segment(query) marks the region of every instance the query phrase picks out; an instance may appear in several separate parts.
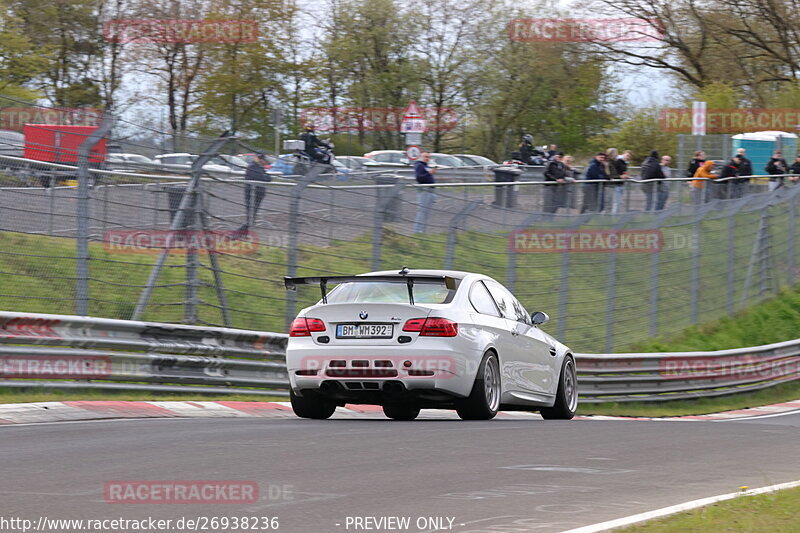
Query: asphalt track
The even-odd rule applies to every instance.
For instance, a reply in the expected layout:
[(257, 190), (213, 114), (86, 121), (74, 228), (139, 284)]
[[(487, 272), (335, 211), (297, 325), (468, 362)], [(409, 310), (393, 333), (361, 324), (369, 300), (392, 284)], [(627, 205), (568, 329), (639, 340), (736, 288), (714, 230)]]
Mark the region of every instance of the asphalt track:
[[(482, 423), (439, 420), (396, 422), (381, 419), (311, 421), (295, 419), (171, 419), (68, 422), (0, 427), (0, 517), (111, 519), (254, 516), (279, 517), (279, 532), (427, 531), (414, 526), (418, 518), (453, 517), (453, 532), (534, 532), (561, 531), (723, 493), (800, 479), (800, 412), (777, 416), (718, 422), (691, 421), (497, 420)], [(260, 486), (260, 502), (245, 505), (111, 504), (104, 500), (103, 484), (115, 480), (252, 480)], [(408, 529), (356, 528), (346, 517), (411, 517)]]

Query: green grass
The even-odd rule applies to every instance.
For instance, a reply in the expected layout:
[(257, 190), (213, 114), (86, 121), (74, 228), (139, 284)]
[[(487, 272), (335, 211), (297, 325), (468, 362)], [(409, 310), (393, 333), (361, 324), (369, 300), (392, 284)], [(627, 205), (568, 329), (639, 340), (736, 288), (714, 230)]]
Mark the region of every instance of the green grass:
[[(800, 334), (800, 289), (783, 291), (776, 297), (733, 315), (688, 328), (672, 336), (665, 336), (639, 343), (630, 348), (635, 352), (658, 352), (709, 351), (760, 345), (796, 339)], [(580, 404), (579, 414), (599, 414), (615, 416), (633, 416), (660, 417), (704, 414), (779, 403), (800, 398), (800, 379), (763, 390), (713, 398), (704, 398), (693, 400), (674, 400), (655, 403), (613, 402), (598, 404)]]
[(746, 495), (690, 511), (614, 531), (629, 533), (737, 532), (756, 533), (794, 533), (800, 530), (800, 515), (797, 511), (800, 507), (800, 488), (792, 488), (771, 493), (751, 496)]
[(144, 391), (139, 392), (121, 391), (104, 391), (92, 389), (74, 390), (56, 390), (28, 389), (22, 391), (0, 388), (0, 404), (40, 402), (85, 401), (220, 401), (244, 401), (251, 402), (288, 401), (288, 397), (276, 396), (237, 395), (173, 393), (164, 393)]
[(749, 408), (785, 402), (800, 399), (800, 379), (763, 390), (713, 398), (700, 398), (693, 400), (676, 400), (657, 402), (613, 402), (593, 404), (584, 403), (579, 404), (578, 415), (596, 415), (646, 417), (665, 417), (697, 415)]

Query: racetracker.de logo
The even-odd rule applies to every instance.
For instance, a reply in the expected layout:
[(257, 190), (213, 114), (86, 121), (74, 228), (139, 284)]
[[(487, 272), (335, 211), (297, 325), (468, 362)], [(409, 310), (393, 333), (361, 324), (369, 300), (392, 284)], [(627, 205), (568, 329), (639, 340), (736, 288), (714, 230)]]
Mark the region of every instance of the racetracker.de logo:
[(66, 379), (94, 379), (108, 377), (112, 374), (111, 356), (82, 356), (76, 357), (54, 356), (18, 356), (6, 355), (0, 357), (0, 378)]
[(257, 42), (259, 35), (259, 29), (257, 23), (251, 20), (213, 20), (191, 19), (116, 19), (104, 22), (103, 31), (105, 40), (109, 42), (122, 43), (222, 43)]
[(104, 498), (107, 503), (120, 504), (251, 504), (257, 502), (259, 498), (259, 485), (254, 481), (230, 480), (156, 480), (152, 481), (138, 480), (117, 480), (106, 482), (104, 486)]
[(508, 27), (509, 36), (512, 41), (525, 42), (611, 42), (658, 41), (663, 38), (663, 28), (659, 22), (654, 20), (631, 18), (601, 18), (583, 19), (561, 18), (537, 18), (523, 19), (512, 19)]
[(657, 230), (516, 230), (509, 235), (509, 250), (518, 253), (559, 253), (563, 252), (604, 253), (651, 253), (661, 251), (663, 244), (663, 237), (661, 231)]
[(666, 379), (680, 380), (685, 379), (731, 380), (754, 379), (771, 379), (794, 376), (800, 377), (800, 362), (796, 358), (783, 356), (761, 357), (747, 355), (743, 356), (719, 357), (679, 357), (662, 359), (660, 363), (660, 374)]
[(246, 254), (256, 253), (259, 243), (258, 235), (254, 232), (244, 231), (199, 230), (110, 230), (105, 233), (103, 241), (106, 252), (136, 254), (156, 254), (166, 250), (171, 252), (184, 253), (188, 251), (207, 253)]

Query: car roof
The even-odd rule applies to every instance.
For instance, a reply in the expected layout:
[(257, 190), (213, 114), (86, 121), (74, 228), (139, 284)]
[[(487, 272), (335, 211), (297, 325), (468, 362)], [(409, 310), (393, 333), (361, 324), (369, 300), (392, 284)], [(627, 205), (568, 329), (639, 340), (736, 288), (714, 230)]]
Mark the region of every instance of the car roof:
[(165, 154), (161, 154), (154, 157), (159, 158), (170, 156), (192, 156), (195, 154), (187, 153), (167, 153)]

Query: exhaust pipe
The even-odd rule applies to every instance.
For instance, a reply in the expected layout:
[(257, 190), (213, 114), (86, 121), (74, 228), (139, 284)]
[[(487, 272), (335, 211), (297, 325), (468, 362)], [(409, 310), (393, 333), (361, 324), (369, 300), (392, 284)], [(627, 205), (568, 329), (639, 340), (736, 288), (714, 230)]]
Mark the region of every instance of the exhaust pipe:
[(324, 394), (334, 394), (340, 391), (342, 387), (340, 383), (332, 380), (321, 382), (320, 387), (320, 392)]
[(397, 381), (388, 381), (384, 383), (382, 390), (385, 394), (392, 395), (401, 395), (406, 391), (405, 387), (401, 382)]

